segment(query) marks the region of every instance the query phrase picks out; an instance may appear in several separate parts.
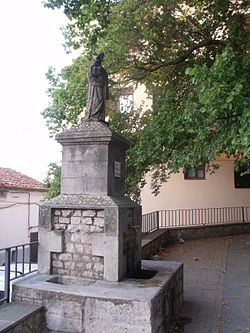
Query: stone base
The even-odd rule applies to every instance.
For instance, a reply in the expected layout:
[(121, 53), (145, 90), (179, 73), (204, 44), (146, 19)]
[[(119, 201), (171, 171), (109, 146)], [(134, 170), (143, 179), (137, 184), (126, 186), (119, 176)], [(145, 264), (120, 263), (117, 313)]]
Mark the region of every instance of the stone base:
[(174, 318), (178, 313), (183, 303), (183, 265), (177, 262), (155, 261), (142, 261), (142, 269), (158, 272), (151, 279), (125, 279), (121, 282), (112, 282), (46, 275), (38, 275), (24, 278), (13, 285), (13, 300), (43, 305), (46, 312), (46, 326), (49, 332), (86, 333), (96, 333), (100, 332), (119, 333), (168, 333)]

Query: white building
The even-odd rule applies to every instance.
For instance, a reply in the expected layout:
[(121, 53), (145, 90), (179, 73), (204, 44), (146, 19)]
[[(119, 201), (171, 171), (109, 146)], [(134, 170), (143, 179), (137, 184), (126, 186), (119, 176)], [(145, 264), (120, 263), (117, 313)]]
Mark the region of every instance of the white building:
[[(205, 166), (198, 168), (195, 170), (189, 170), (185, 175), (181, 169), (179, 173), (171, 175), (170, 179), (161, 186), (160, 193), (156, 196), (153, 195), (150, 187), (151, 179), (151, 174), (149, 173), (145, 176), (146, 181), (146, 185), (142, 190), (141, 195), (142, 213), (145, 214), (156, 211), (165, 210), (192, 209), (212, 208), (235, 207), (249, 207), (246, 211), (250, 215), (250, 174), (241, 177), (240, 174), (234, 171), (234, 159), (226, 157), (224, 153), (214, 161), (221, 166), (215, 173), (211, 175), (206, 170)], [(135, 89), (131, 88), (125, 88), (120, 98), (120, 107), (121, 113), (124, 109), (128, 111), (133, 107), (138, 108), (141, 106), (142, 112), (152, 107), (152, 99), (145, 93), (145, 88), (142, 84)]]
[(47, 191), (43, 187), (42, 183), (27, 176), (8, 168), (0, 168), (0, 249), (3, 248), (26, 243), (37, 240), (39, 209), (39, 204)]

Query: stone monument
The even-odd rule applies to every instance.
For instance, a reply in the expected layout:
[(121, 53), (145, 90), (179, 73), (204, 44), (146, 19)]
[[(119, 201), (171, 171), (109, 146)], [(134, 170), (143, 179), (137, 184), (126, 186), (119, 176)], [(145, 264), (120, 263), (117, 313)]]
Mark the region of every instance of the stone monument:
[[(161, 333), (168, 332), (171, 321), (180, 308), (183, 299), (182, 264), (176, 263), (141, 261), (141, 206), (125, 197), (125, 153), (130, 144), (125, 138), (111, 130), (105, 121), (105, 102), (108, 96), (107, 75), (101, 64), (104, 56), (101, 52), (90, 65), (88, 74), (89, 78), (88, 98), (85, 118), (81, 125), (69, 129), (59, 134), (56, 139), (63, 147), (62, 156), (61, 195), (40, 206), (39, 232), (38, 275), (15, 284), (12, 297), (17, 301), (33, 302), (44, 305), (46, 312), (45, 327), (52, 332), (90, 333), (95, 332), (130, 332)], [(145, 280), (142, 274), (146, 269), (151, 279)]]

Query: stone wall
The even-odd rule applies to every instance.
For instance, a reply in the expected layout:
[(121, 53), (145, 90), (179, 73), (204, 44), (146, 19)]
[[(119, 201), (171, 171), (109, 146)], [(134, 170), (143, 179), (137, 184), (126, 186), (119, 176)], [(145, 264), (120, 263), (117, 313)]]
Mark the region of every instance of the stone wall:
[(91, 210), (57, 209), (53, 211), (52, 223), (54, 230), (59, 230), (63, 232), (63, 253), (52, 253), (52, 274), (59, 275), (63, 275), (81, 277), (95, 279), (103, 279), (104, 267), (104, 258), (100, 256), (92, 256), (92, 235), (95, 234), (104, 232), (104, 210)]
[(240, 234), (246, 233), (250, 232), (250, 222), (245, 222), (243, 223), (236, 223), (220, 225), (213, 225), (197, 226), (180, 228), (168, 229), (167, 234), (167, 242), (170, 243), (175, 241), (181, 238), (186, 240), (217, 237), (221, 237)]
[(221, 237), (234, 235), (248, 233), (250, 232), (250, 222), (245, 222), (243, 223), (239, 223), (219, 225), (207, 225), (187, 227), (178, 227), (166, 229), (161, 229), (158, 231), (152, 232), (151, 234), (145, 235), (142, 244), (142, 259), (149, 259), (153, 255), (157, 253), (160, 248), (165, 247), (169, 244), (176, 242), (181, 238), (185, 240), (191, 240), (205, 238)]

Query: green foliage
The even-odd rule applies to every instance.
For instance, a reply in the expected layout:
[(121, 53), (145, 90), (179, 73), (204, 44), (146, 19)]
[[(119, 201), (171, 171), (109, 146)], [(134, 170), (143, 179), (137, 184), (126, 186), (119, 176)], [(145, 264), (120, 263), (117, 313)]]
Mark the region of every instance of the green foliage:
[(137, 1), (133, 0), (107, 1), (61, 0), (47, 0), (45, 6), (52, 8), (62, 8), (70, 20), (65, 32), (67, 51), (71, 48), (81, 48), (84, 53), (58, 75), (51, 68), (47, 74), (50, 85), (48, 92), (51, 99), (51, 105), (42, 113), (52, 134), (79, 121), (79, 116), (86, 102), (87, 80), (87, 67), (89, 60), (97, 50), (103, 50), (105, 54), (105, 67), (108, 71), (112, 87), (140, 82), (146, 85), (149, 94), (153, 99), (153, 108), (142, 115), (136, 110), (129, 114), (122, 114), (114, 110), (110, 114), (110, 123), (113, 128), (130, 139), (131, 145), (127, 155), (127, 193), (137, 199), (144, 184), (145, 173), (151, 171), (153, 175), (152, 190), (156, 195), (159, 191), (160, 186), (173, 173), (179, 172), (180, 168), (196, 167), (204, 163), (212, 173), (218, 166), (210, 163), (220, 154), (225, 153), (236, 158), (236, 168), (243, 166), (249, 168), (250, 117), (249, 106), (249, 84), (248, 80), (249, 64), (247, 18), (247, 1), (211, 0), (172, 0), (168, 1), (158, 0)]
[(48, 172), (43, 184), (44, 186), (44, 188), (48, 189), (48, 191), (46, 195), (45, 200), (48, 199), (52, 199), (52, 198), (57, 196), (60, 194), (61, 178), (61, 167), (59, 164), (55, 163), (50, 163), (49, 166)]
[(229, 158), (232, 154), (236, 159), (236, 166), (246, 166), (250, 172), (249, 158), (250, 144), (250, 135), (249, 87), (248, 77), (249, 69), (249, 61), (243, 58), (241, 62), (232, 50), (228, 49), (216, 57), (214, 64), (209, 69), (206, 65), (200, 66), (196, 65), (191, 69), (186, 70), (188, 76), (191, 76), (192, 82), (177, 98), (174, 90), (168, 89), (167, 93), (156, 102), (147, 122), (147, 126), (143, 131), (139, 141), (134, 148), (138, 154), (136, 161), (139, 165), (139, 169), (150, 167), (153, 174), (152, 188), (154, 193), (158, 194), (161, 183), (167, 180), (171, 173), (176, 173), (181, 168), (195, 167), (206, 164), (208, 169), (212, 172), (218, 167), (210, 162), (222, 153), (226, 153)]
[(83, 108), (86, 103), (87, 89), (88, 82), (87, 81), (87, 62), (81, 57), (79, 57), (73, 61), (72, 65), (64, 68), (59, 74), (55, 72), (55, 69), (49, 68), (46, 76), (49, 83), (49, 88), (47, 92), (51, 102), (47, 108), (42, 113), (42, 115), (46, 121), (46, 124), (51, 134), (52, 135), (66, 128), (71, 124), (75, 124), (79, 123), (79, 118)]
[(97, 42), (98, 38), (103, 38), (106, 36), (106, 32), (105, 28), (107, 28), (109, 23), (110, 15), (112, 8), (117, 1), (95, 0), (47, 0), (43, 6), (54, 9), (63, 7), (65, 13), (71, 22), (63, 30), (65, 38), (65, 47), (67, 52), (70, 52), (70, 49), (78, 49), (84, 45), (86, 52), (88, 54), (89, 60), (93, 55), (93, 49)]

